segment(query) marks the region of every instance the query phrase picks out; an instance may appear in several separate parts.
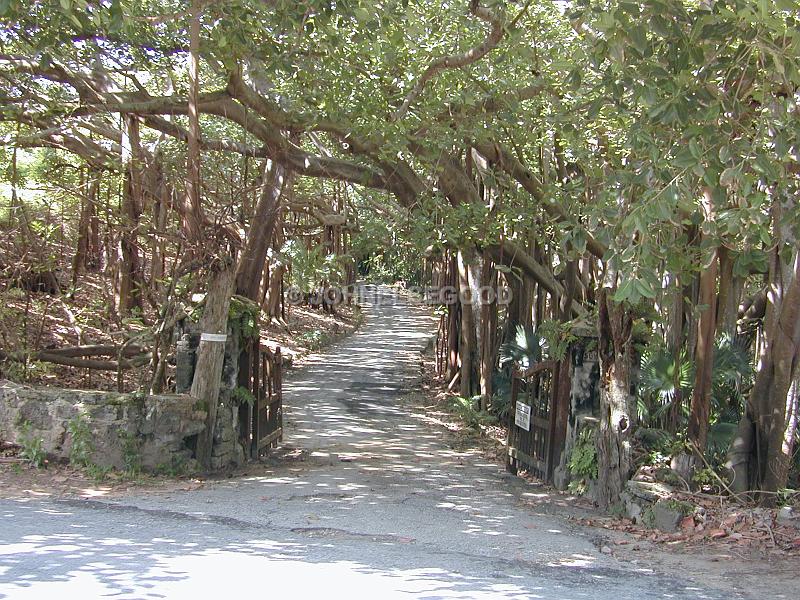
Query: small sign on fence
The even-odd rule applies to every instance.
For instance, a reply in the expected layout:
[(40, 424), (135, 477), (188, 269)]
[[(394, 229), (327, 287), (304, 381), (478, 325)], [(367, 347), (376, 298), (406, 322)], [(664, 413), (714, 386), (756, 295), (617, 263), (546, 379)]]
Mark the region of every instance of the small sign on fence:
[(515, 425), (527, 431), (530, 431), (531, 410), (531, 406), (517, 400), (515, 415)]

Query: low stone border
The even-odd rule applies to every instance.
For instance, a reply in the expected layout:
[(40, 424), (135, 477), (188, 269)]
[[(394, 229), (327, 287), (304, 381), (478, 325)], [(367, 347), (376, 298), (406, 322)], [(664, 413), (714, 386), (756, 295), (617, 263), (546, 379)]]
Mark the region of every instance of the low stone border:
[(172, 470), (193, 470), (196, 437), (205, 427), (206, 412), (198, 407), (195, 400), (187, 395), (162, 395), (152, 396), (31, 386), (0, 380), (0, 440), (23, 445), (37, 444), (50, 459), (69, 460), (74, 442), (72, 431), (81, 429), (85, 438), (78, 443), (88, 444), (87, 459), (94, 465), (121, 469)]

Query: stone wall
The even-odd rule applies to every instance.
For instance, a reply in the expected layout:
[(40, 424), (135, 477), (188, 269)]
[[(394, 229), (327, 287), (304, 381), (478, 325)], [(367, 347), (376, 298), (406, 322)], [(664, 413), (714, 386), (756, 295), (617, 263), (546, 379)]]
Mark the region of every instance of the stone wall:
[(27, 386), (0, 379), (0, 440), (20, 443), (23, 423), (30, 423), (30, 436), (42, 439), (44, 451), (54, 459), (69, 459), (72, 441), (68, 429), (69, 421), (81, 415), (90, 428), (93, 447), (92, 462), (100, 466), (124, 469), (132, 460), (146, 470), (164, 469), (193, 469), (196, 437), (205, 427), (206, 412), (198, 408), (195, 400), (187, 395), (164, 395), (144, 397), (140, 395)]

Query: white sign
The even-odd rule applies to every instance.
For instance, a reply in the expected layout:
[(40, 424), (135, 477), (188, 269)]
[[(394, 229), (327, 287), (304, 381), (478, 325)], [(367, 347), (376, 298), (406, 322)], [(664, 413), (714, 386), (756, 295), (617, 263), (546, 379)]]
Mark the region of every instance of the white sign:
[(524, 403), (518, 401), (516, 404), (515, 419), (515, 425), (527, 431), (530, 431), (531, 407)]
[(208, 342), (225, 343), (227, 340), (227, 334), (203, 333), (202, 332), (200, 342)]

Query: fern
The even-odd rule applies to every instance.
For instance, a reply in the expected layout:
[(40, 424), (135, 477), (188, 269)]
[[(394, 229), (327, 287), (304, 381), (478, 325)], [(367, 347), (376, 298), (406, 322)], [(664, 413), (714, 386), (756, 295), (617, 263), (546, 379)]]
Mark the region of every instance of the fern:
[(347, 265), (352, 262), (352, 258), (346, 255), (326, 254), (323, 245), (309, 247), (295, 240), (288, 240), (280, 252), (282, 262), (287, 262), (292, 266), (289, 275), (290, 284), (306, 294), (313, 293), (321, 284), (338, 285), (343, 281)]
[[(690, 395), (694, 384), (695, 370), (685, 351), (676, 356), (660, 342), (652, 345), (643, 352), (640, 363), (639, 390), (637, 401), (640, 422), (653, 425), (663, 418), (672, 406), (679, 390), (684, 398)], [(746, 396), (752, 384), (755, 373), (750, 352), (740, 342), (726, 335), (716, 339), (713, 359), (711, 400), (712, 406), (711, 423), (738, 423), (745, 401)], [(684, 413), (688, 410), (688, 403), (683, 404)]]
[(594, 438), (594, 431), (590, 429), (584, 429), (580, 433), (570, 456), (569, 467), (570, 473), (579, 476), (593, 478), (597, 478), (598, 474), (597, 453)]
[(712, 404), (714, 421), (731, 423), (738, 422), (745, 403), (746, 396), (754, 380), (755, 370), (750, 352), (741, 342), (728, 335), (723, 335), (716, 342), (715, 348), (712, 381)]

